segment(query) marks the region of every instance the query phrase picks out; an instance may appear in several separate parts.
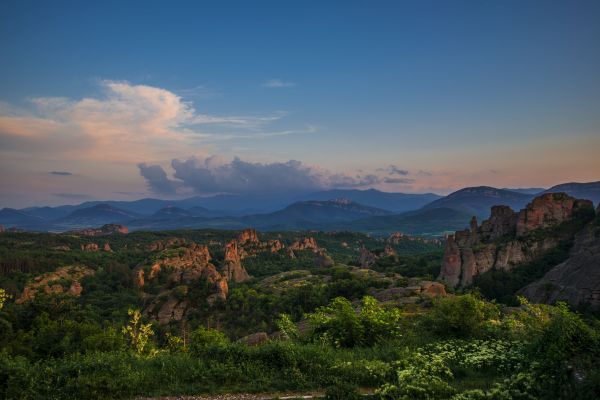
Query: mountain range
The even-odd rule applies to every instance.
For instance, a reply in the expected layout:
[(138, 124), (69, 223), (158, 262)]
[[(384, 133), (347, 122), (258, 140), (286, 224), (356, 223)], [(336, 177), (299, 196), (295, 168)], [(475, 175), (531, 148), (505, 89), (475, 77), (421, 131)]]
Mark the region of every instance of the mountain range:
[(382, 234), (397, 230), (413, 234), (435, 235), (463, 228), (472, 216), (480, 218), (487, 216), (491, 206), (500, 204), (507, 205), (516, 210), (521, 209), (535, 196), (542, 193), (564, 192), (574, 197), (592, 200), (597, 205), (600, 201), (600, 182), (566, 183), (547, 189), (536, 188), (502, 189), (486, 186), (464, 188), (444, 196), (428, 193), (422, 194), (389, 193), (372, 189), (366, 190), (333, 190), (312, 193), (287, 199), (283, 196), (252, 195), (247, 196), (221, 195), (210, 197), (193, 197), (179, 200), (143, 199), (132, 201), (97, 201), (54, 207), (34, 207), (19, 209), (3, 208), (0, 212), (0, 225), (36, 231), (63, 231), (112, 223), (126, 224), (131, 230), (156, 230), (186, 228), (206, 228), (237, 229), (251, 227), (263, 230), (348, 230)]

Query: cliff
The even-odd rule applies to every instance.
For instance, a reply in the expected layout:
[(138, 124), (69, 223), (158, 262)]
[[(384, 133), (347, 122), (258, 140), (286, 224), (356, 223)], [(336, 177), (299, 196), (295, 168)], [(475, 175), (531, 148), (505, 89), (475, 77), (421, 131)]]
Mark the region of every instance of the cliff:
[(535, 235), (545, 229), (554, 227), (572, 219), (580, 210), (594, 210), (591, 201), (575, 199), (563, 193), (552, 193), (539, 196), (517, 213), (507, 206), (492, 206), (490, 218), (478, 226), (475, 216), (471, 221), (470, 228), (456, 233), (447, 238), (439, 279), (452, 287), (464, 287), (470, 285), (474, 277), (493, 268), (511, 270), (514, 266), (534, 260), (557, 245), (563, 238), (559, 235)]
[(600, 205), (595, 220), (587, 225), (576, 237), (568, 259), (555, 267), (539, 280), (525, 287), (519, 292), (533, 302), (551, 304), (557, 301), (564, 301), (574, 306), (586, 304), (596, 308), (600, 308)]

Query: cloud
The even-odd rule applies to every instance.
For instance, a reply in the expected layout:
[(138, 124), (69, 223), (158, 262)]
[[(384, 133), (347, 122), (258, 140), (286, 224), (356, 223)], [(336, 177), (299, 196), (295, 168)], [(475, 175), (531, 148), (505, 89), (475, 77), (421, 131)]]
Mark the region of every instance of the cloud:
[(72, 176), (73, 174), (71, 172), (63, 171), (50, 171), (49, 174), (59, 176)]
[(393, 175), (395, 174), (397, 175), (401, 175), (405, 176), (409, 174), (409, 171), (401, 169), (394, 165), (390, 165), (388, 168), (389, 173)]
[(271, 79), (266, 81), (265, 81), (262, 86), (264, 87), (271, 88), (285, 88), (297, 86), (294, 82), (289, 81), (285, 81), (281, 79)]
[(383, 179), (384, 184), (385, 183), (392, 184), (411, 184), (415, 182), (415, 180), (410, 178), (391, 178), (387, 177)]
[(151, 159), (171, 159), (180, 154), (189, 152), (190, 147), (216, 140), (232, 140), (241, 137), (256, 139), (297, 132), (293, 129), (271, 132), (265, 127), (287, 116), (286, 112), (276, 112), (269, 115), (214, 115), (198, 112), (191, 103), (172, 91), (147, 85), (136, 85), (125, 82), (104, 80), (99, 82), (101, 92), (100, 96), (75, 99), (59, 97), (40, 97), (29, 99), (29, 107), (24, 109), (0, 103), (0, 152), (33, 157), (50, 152), (56, 157), (68, 160), (91, 162), (113, 162), (136, 164)]
[(91, 196), (86, 194), (74, 193), (52, 193), (53, 196), (65, 199), (76, 200), (83, 200), (90, 199), (93, 197)]
[(174, 173), (170, 179), (161, 165), (155, 165), (139, 164), (140, 174), (145, 178), (149, 188), (155, 193), (166, 194), (173, 194), (179, 189), (202, 194), (229, 193), (239, 194), (250, 193), (302, 193), (334, 188), (356, 188), (372, 186), (382, 182), (381, 178), (373, 174), (351, 176), (344, 174), (333, 174), (320, 168), (304, 164), (296, 160), (281, 162), (264, 163), (244, 161), (237, 157), (228, 162), (214, 156), (203, 159), (199, 158), (173, 159), (170, 165)]
[(138, 166), (141, 175), (145, 178), (150, 190), (156, 193), (163, 194), (175, 194), (177, 187), (177, 182), (170, 180), (162, 167), (158, 165), (148, 165), (144, 163), (140, 163)]

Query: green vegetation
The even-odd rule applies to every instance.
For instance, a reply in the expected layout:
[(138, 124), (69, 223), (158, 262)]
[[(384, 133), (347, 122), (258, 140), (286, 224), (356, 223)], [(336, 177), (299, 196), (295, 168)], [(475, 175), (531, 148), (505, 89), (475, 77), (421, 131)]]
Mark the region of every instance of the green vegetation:
[[(13, 399), (128, 399), (144, 396), (169, 396), (232, 392), (321, 391), (327, 399), (358, 399), (365, 390), (380, 399), (595, 399), (600, 390), (600, 322), (592, 317), (585, 318), (563, 306), (531, 305), (521, 298), (519, 308), (506, 308), (473, 292), (432, 299), (425, 296), (411, 302), (375, 300), (380, 291), (404, 288), (412, 277), (431, 277), (439, 266), (440, 246), (419, 242), (419, 252), (412, 241), (394, 246), (398, 256), (380, 257), (369, 271), (353, 267), (361, 245), (380, 255), (385, 243), (362, 234), (313, 234), (337, 263), (332, 267), (316, 267), (312, 251), (297, 252), (295, 260), (270, 251), (244, 259), (244, 264), (255, 278), (243, 283), (230, 283), (227, 301), (206, 302), (210, 287), (204, 279), (190, 283), (170, 282), (160, 274), (140, 292), (134, 283), (135, 269), (154, 260), (145, 246), (156, 240), (177, 236), (208, 245), (216, 265), (223, 259), (222, 243), (236, 236), (232, 231), (182, 231), (135, 234), (94, 239), (99, 245), (108, 240), (114, 252), (86, 252), (79, 249), (91, 239), (49, 234), (0, 234), (0, 378), (0, 398)], [(38, 293), (35, 298), (16, 304), (26, 283), (43, 273), (74, 264), (87, 266), (95, 273), (82, 279), (83, 292), (78, 298), (67, 293)], [(160, 325), (144, 312), (151, 304), (167, 301), (167, 292), (178, 301), (186, 301), (191, 310), (183, 319)], [(253, 347), (238, 339), (256, 332), (270, 333), (268, 340)], [(293, 240), (297, 233), (272, 233), (263, 239)], [(69, 246), (71, 251), (51, 250), (59, 246)], [(66, 288), (70, 282), (58, 282)]]

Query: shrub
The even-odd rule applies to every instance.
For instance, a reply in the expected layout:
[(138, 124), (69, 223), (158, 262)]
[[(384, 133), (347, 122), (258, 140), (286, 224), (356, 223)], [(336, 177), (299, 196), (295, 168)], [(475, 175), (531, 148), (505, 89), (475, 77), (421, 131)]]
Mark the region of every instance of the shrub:
[(190, 349), (193, 354), (199, 354), (209, 348), (225, 348), (229, 343), (229, 339), (225, 335), (225, 334), (215, 329), (207, 328), (200, 326), (190, 334)]
[(464, 338), (475, 337), (485, 335), (494, 323), (499, 323), (500, 312), (497, 306), (491, 303), (487, 302), (472, 294), (467, 294), (435, 299), (433, 309), (427, 317), (426, 322), (437, 335), (444, 337), (451, 337)]
[(358, 400), (362, 398), (356, 386), (345, 382), (338, 382), (331, 386), (327, 387), (324, 396), (325, 400)]

